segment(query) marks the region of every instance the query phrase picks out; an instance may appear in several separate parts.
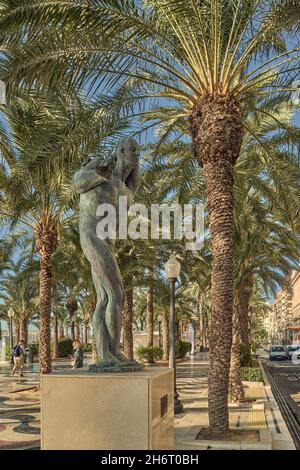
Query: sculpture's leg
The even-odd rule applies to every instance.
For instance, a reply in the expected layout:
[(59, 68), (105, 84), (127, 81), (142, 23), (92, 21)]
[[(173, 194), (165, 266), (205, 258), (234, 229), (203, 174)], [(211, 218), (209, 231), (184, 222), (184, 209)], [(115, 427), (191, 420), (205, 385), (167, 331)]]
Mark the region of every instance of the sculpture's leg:
[(95, 288), (97, 296), (97, 302), (95, 310), (93, 314), (92, 321), (93, 330), (95, 339), (98, 357), (98, 361), (103, 361), (107, 359), (105, 354), (109, 349), (109, 334), (106, 327), (105, 315), (108, 299), (105, 291), (102, 287), (99, 281), (98, 277), (92, 269), (92, 275)]
[(105, 241), (99, 239), (85, 227), (81, 234), (81, 244), (85, 255), (90, 262), (94, 286), (97, 294), (97, 303), (92, 320), (99, 364), (117, 364), (121, 362), (111, 353), (111, 339), (106, 322), (106, 311), (109, 300), (106, 287), (106, 279), (114, 277), (115, 268), (114, 264), (115, 260), (113, 254), (107, 245)]
[(130, 360), (123, 355), (120, 349), (121, 330), (122, 322), (122, 314), (124, 298), (124, 294), (123, 283), (119, 267), (114, 257), (112, 258), (110, 265), (110, 269), (107, 277), (105, 277), (104, 286), (108, 297), (108, 301), (106, 311), (106, 323), (110, 338), (110, 350), (117, 359), (123, 362), (135, 363), (135, 361)]
[(97, 298), (97, 303), (96, 308), (93, 315), (93, 327), (96, 344), (97, 351), (98, 355), (98, 363), (117, 364), (120, 362), (111, 352), (111, 339), (110, 334), (107, 327), (106, 320), (106, 312), (108, 304), (108, 297), (105, 289), (103, 285), (103, 279), (92, 269), (92, 274), (94, 285), (96, 290)]
[(122, 324), (122, 313), (124, 296), (123, 287), (122, 281), (118, 266), (115, 260), (115, 274), (114, 279), (107, 279), (105, 286), (106, 292), (108, 297), (108, 301), (106, 311), (106, 323), (110, 338), (110, 349), (113, 354), (120, 359), (118, 355), (120, 352), (121, 328)]

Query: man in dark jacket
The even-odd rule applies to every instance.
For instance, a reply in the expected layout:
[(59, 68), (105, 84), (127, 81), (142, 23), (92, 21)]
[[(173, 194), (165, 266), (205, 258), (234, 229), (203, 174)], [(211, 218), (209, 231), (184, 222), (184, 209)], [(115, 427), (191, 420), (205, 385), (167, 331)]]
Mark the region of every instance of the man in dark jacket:
[(18, 368), (19, 371), (19, 376), (23, 378), (23, 372), (25, 353), (26, 353), (25, 344), (24, 340), (21, 339), (19, 343), (15, 345), (12, 351), (13, 364), (14, 364), (11, 374), (13, 376)]

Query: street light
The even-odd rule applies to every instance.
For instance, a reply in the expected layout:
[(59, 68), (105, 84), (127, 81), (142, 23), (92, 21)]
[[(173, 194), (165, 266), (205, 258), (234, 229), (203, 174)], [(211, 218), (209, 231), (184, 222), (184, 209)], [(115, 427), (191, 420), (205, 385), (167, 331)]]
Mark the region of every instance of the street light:
[(169, 333), (169, 368), (173, 368), (174, 374), (174, 414), (178, 414), (183, 412), (183, 406), (179, 399), (179, 395), (177, 391), (176, 382), (176, 367), (175, 344), (175, 283), (180, 273), (181, 264), (176, 260), (174, 252), (172, 253), (168, 261), (164, 265), (166, 274), (169, 281), (170, 287), (170, 310)]
[(13, 322), (14, 312), (11, 306), (8, 311), (8, 316), (10, 320), (10, 350), (12, 351), (14, 346), (13, 341)]
[(162, 315), (160, 315), (157, 317), (158, 325), (159, 341), (159, 347), (161, 347), (161, 326), (163, 318)]

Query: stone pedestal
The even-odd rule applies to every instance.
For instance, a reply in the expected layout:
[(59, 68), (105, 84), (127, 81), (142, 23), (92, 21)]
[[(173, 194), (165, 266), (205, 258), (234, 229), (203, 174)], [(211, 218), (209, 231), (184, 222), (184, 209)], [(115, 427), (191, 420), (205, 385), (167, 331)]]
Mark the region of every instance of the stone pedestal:
[(41, 376), (41, 430), (42, 450), (48, 450), (59, 449), (64, 450), (73, 449), (88, 450), (130, 450), (173, 449), (174, 442), (173, 381), (173, 371), (169, 369), (160, 367), (153, 367), (140, 372), (94, 374), (83, 369), (79, 370), (58, 371), (48, 375)]

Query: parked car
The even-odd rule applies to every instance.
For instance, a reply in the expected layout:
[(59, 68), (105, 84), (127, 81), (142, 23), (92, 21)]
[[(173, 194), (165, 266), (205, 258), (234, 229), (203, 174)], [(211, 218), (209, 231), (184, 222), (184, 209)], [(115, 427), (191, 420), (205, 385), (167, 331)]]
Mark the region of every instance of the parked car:
[(291, 361), (294, 352), (297, 351), (299, 351), (299, 355), (295, 355), (294, 354), (294, 359), (296, 357), (296, 359), (300, 359), (300, 344), (292, 344), (287, 346), (288, 357)]
[(287, 360), (289, 356), (287, 351), (283, 345), (271, 345), (269, 351), (269, 358), (271, 361), (274, 360)]

